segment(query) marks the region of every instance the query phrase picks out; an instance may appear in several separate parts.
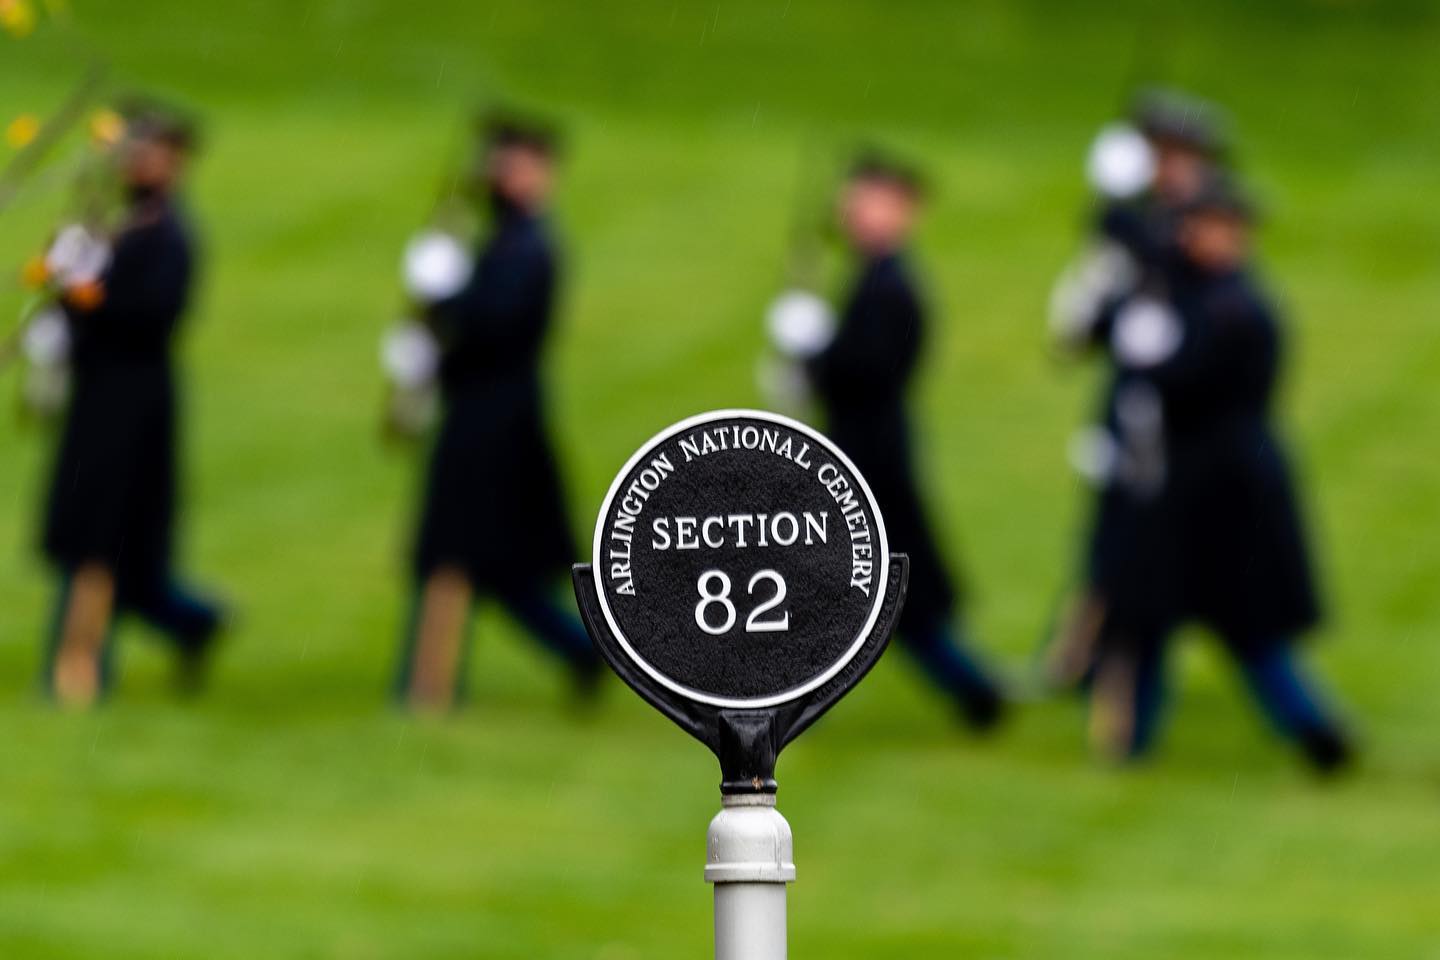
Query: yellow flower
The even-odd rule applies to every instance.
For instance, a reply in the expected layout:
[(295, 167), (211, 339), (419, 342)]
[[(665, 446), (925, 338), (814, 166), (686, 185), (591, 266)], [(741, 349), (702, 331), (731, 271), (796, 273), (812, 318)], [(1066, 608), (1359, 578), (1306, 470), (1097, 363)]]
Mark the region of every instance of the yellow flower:
[(6, 143), (12, 148), (21, 149), (33, 141), (40, 129), (40, 121), (32, 114), (26, 113), (18, 116), (6, 127), (5, 134)]
[(23, 38), (33, 31), (36, 21), (36, 15), (34, 9), (29, 0), (0, 0), (0, 26), (12, 35), (18, 38)]
[(44, 255), (36, 255), (27, 259), (22, 269), (22, 282), (27, 288), (36, 289), (42, 288), (49, 279), (49, 272)]
[(110, 109), (99, 109), (92, 114), (89, 121), (89, 134), (93, 145), (102, 149), (112, 147), (124, 137), (125, 127), (124, 119), (115, 111)]

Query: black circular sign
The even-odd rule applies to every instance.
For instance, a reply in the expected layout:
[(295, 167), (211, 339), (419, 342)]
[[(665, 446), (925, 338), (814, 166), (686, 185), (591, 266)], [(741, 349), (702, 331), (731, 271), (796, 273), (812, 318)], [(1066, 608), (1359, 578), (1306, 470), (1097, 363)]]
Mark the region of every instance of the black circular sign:
[(875, 627), (888, 581), (889, 555), (883, 522), (871, 491), (856, 469), (831, 441), (799, 422), (767, 412), (726, 409), (687, 419), (657, 434), (630, 459), (611, 486), (596, 525), (592, 566), (601, 606), (608, 625), (628, 657), (656, 682), (690, 700), (724, 708), (764, 708), (797, 699), (828, 681), (856, 656)]

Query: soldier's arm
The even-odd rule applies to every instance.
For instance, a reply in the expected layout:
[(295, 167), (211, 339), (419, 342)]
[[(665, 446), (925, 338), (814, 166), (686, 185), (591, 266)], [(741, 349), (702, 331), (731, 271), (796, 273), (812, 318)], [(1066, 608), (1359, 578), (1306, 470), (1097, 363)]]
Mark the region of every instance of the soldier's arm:
[(66, 296), (67, 310), (77, 322), (95, 324), (124, 324), (126, 334), (163, 336), (184, 306), (188, 293), (191, 269), (189, 253), (179, 235), (151, 227), (128, 232), (117, 241), (111, 264), (101, 278), (97, 298), (80, 297), (75, 290)]
[(1098, 249), (1066, 270), (1052, 291), (1050, 306), (1050, 329), (1058, 348), (1069, 355), (1078, 355), (1103, 348), (1110, 339), (1117, 313), (1131, 295), (1131, 283), (1127, 276), (1119, 277), (1103, 264), (1111, 260), (1111, 254), (1120, 259), (1126, 256), (1117, 249)]
[(903, 385), (918, 351), (922, 317), (919, 302), (910, 291), (896, 288), (883, 291), (876, 306), (857, 321), (845, 323), (830, 346), (811, 361), (810, 372), (819, 384), (828, 388), (855, 389), (893, 389)]
[(1067, 354), (1080, 354), (1100, 346), (1109, 338), (1115, 312), (1121, 302), (1134, 292), (1140, 279), (1145, 226), (1133, 209), (1111, 203), (1097, 215), (1095, 229), (1096, 241), (1064, 269), (1052, 289), (1049, 305), (1049, 326), (1056, 345)]
[(431, 311), (432, 323), (449, 349), (478, 350), (493, 354), (508, 352), (542, 338), (544, 332), (533, 320), (545, 314), (545, 302), (551, 294), (554, 268), (550, 257), (542, 251), (528, 251), (525, 255), (509, 258), (478, 271), (472, 281), (453, 298), (435, 304)]
[(1273, 376), (1277, 355), (1273, 324), (1264, 305), (1253, 300), (1227, 297), (1215, 305), (1208, 322), (1198, 330), (1187, 330), (1179, 347), (1171, 358), (1154, 369), (1153, 377), (1163, 391), (1173, 396), (1182, 395), (1211, 407), (1228, 407), (1267, 393)]
[(1106, 205), (1098, 212), (1095, 222), (1095, 233), (1104, 241), (1116, 244), (1137, 261), (1148, 262), (1156, 252), (1150, 228), (1143, 213), (1132, 204), (1111, 203)]

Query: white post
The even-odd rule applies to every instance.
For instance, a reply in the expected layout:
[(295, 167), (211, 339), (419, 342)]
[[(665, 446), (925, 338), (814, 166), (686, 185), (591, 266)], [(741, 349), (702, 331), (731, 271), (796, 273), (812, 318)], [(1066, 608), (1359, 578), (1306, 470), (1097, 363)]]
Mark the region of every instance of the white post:
[(722, 796), (722, 810), (712, 820), (708, 829), (705, 880), (714, 884), (715, 960), (787, 960), (786, 884), (794, 881), (793, 838), (789, 824), (776, 808), (773, 793)]

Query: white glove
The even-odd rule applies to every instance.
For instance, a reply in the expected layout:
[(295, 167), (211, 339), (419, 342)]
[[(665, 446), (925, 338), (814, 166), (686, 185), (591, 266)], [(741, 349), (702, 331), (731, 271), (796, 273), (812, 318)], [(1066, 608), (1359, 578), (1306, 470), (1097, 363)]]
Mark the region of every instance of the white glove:
[(70, 395), (71, 371), (67, 365), (62, 364), (48, 367), (32, 366), (26, 370), (22, 390), (23, 403), (30, 413), (43, 419), (49, 419), (62, 412)]
[(36, 314), (26, 328), (23, 339), (23, 350), (28, 361), (35, 367), (58, 367), (64, 365), (69, 358), (71, 339), (68, 322), (63, 312), (56, 307), (49, 307)]
[(1152, 498), (1164, 488), (1167, 472), (1167, 460), (1165, 446), (1165, 412), (1163, 399), (1153, 384), (1141, 380), (1126, 383), (1115, 396), (1115, 410), (1123, 445), (1123, 455), (1117, 466), (1117, 477), (1131, 492)]
[(1155, 171), (1155, 159), (1153, 150), (1144, 136), (1128, 124), (1112, 123), (1102, 128), (1092, 143), (1087, 156), (1086, 168), (1088, 180), (1101, 195), (1117, 199), (1126, 199), (1138, 195), (1151, 185)]
[(813, 399), (813, 389), (808, 374), (799, 362), (771, 355), (759, 358), (755, 369), (756, 382), (761, 394), (772, 409), (798, 417), (806, 413)]
[(1092, 248), (1063, 270), (1052, 291), (1049, 304), (1049, 324), (1053, 335), (1065, 345), (1075, 345), (1086, 339), (1106, 303), (1127, 294), (1137, 282), (1139, 273), (1133, 259), (1123, 248), (1115, 244), (1107, 243)]
[(438, 230), (428, 230), (418, 234), (410, 240), (405, 249), (403, 259), (403, 278), (406, 289), (413, 298), (423, 303), (430, 303), (448, 298), (459, 292), (468, 280), (473, 268), (471, 255), (462, 242), (452, 234)]
[(401, 436), (416, 438), (423, 436), (439, 417), (439, 394), (433, 384), (418, 390), (396, 389), (390, 397), (387, 409), (387, 425), (391, 431)]
[(1068, 459), (1077, 473), (1097, 488), (1106, 486), (1115, 474), (1119, 458), (1118, 446), (1110, 431), (1096, 424), (1081, 429), (1072, 436), (1067, 447)]
[(792, 289), (784, 292), (772, 302), (766, 313), (766, 325), (772, 343), (778, 352), (787, 358), (803, 360), (818, 354), (826, 348), (834, 337), (836, 324), (833, 312), (827, 302), (813, 293), (799, 289)]
[(387, 376), (397, 387), (407, 390), (417, 390), (433, 382), (439, 367), (440, 351), (438, 342), (427, 327), (412, 320), (404, 320), (389, 330), (382, 340), (381, 365)]
[(45, 255), (46, 269), (61, 287), (97, 281), (110, 262), (111, 252), (109, 243), (80, 224), (70, 224), (60, 229)]
[(1165, 362), (1179, 349), (1183, 338), (1183, 329), (1179, 317), (1169, 305), (1152, 297), (1136, 297), (1120, 309), (1111, 336), (1111, 344), (1114, 355), (1121, 365), (1134, 369), (1147, 369)]

